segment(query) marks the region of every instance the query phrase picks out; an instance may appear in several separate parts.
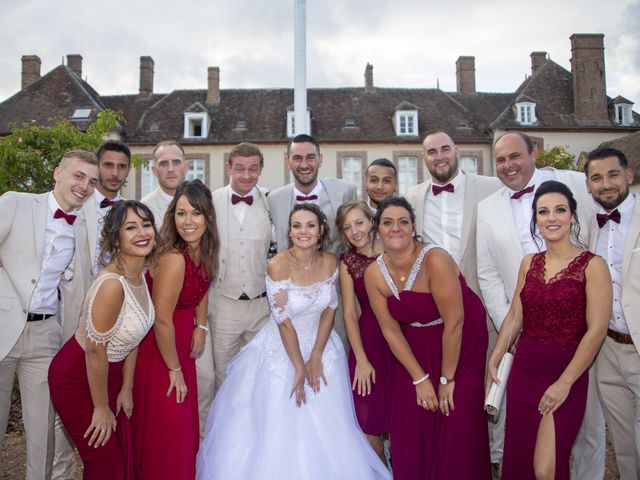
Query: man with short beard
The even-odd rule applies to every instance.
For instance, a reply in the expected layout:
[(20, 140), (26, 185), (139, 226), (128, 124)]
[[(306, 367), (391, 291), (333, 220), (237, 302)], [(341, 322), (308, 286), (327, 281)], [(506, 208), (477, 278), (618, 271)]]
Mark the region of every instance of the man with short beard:
[(612, 277), (614, 300), (607, 335), (595, 362), (596, 382), (607, 424), (611, 433), (621, 479), (640, 479), (640, 427), (637, 422), (640, 416), (640, 205), (634, 193), (629, 190), (634, 175), (623, 152), (611, 147), (603, 147), (590, 152), (584, 168), (587, 179), (587, 187), (600, 208), (599, 212), (593, 217), (590, 226), (591, 234), (590, 249), (605, 259)]

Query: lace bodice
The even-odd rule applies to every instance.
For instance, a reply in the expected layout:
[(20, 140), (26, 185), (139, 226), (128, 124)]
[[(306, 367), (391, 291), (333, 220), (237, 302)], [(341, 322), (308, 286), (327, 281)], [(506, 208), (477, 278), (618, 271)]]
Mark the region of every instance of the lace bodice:
[[(123, 360), (141, 341), (153, 325), (155, 312), (149, 293), (144, 282), (138, 286), (130, 285), (123, 276), (107, 272), (97, 277), (84, 299), (79, 325), (75, 335), (76, 339), (84, 350), (87, 340), (100, 344), (106, 344), (108, 361), (113, 363)], [(124, 291), (124, 300), (120, 311), (115, 323), (111, 329), (105, 332), (99, 332), (93, 324), (92, 317), (93, 302), (98, 291), (102, 285), (108, 279), (116, 279), (121, 283)]]
[(520, 295), (523, 311), (523, 335), (527, 335), (547, 343), (554, 343), (564, 347), (576, 348), (587, 329), (586, 318), (586, 283), (585, 270), (589, 262), (595, 255), (587, 250), (578, 255), (563, 269), (548, 281), (545, 281), (545, 252), (538, 253), (533, 256), (530, 267), (526, 275), (524, 285)]
[(352, 248), (342, 255), (341, 260), (345, 265), (349, 274), (353, 280), (355, 293), (362, 310), (370, 308), (369, 302), (364, 281), (364, 274), (368, 266), (376, 260), (377, 256), (371, 256), (371, 257), (358, 253), (356, 249)]

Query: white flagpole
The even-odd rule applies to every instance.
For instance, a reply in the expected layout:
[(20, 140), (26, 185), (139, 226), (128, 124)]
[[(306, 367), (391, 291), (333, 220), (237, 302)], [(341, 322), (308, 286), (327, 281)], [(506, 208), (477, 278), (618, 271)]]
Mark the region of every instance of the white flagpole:
[(307, 97), (306, 74), (306, 0), (294, 0), (294, 66), (295, 70), (294, 89), (294, 134), (296, 135), (304, 133), (308, 134), (310, 129), (307, 123)]

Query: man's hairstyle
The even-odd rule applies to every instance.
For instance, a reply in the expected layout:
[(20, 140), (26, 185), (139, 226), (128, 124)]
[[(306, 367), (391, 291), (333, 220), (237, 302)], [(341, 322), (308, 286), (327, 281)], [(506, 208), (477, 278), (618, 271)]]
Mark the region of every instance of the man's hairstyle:
[(184, 160), (185, 153), (184, 149), (177, 141), (171, 140), (166, 140), (159, 142), (154, 148), (152, 153), (153, 157), (154, 162), (155, 161), (156, 153), (160, 148), (164, 147), (173, 146), (177, 146), (182, 153), (183, 158)]
[(320, 152), (320, 146), (317, 140), (313, 137), (307, 134), (299, 134), (292, 139), (287, 146), (287, 155), (289, 157), (292, 144), (297, 143), (312, 143), (316, 147), (318, 155)]
[(628, 166), (628, 161), (626, 155), (621, 151), (615, 148), (611, 147), (598, 147), (587, 154), (587, 159), (584, 165), (584, 172), (587, 176), (590, 162), (594, 160), (600, 160), (609, 157), (617, 157), (619, 162), (620, 166), (627, 170)]
[(72, 150), (65, 153), (61, 159), (59, 166), (64, 166), (70, 159), (75, 158), (92, 165), (98, 165), (98, 160), (95, 154), (91, 152), (83, 150)]
[(107, 140), (98, 148), (95, 154), (99, 161), (100, 161), (105, 152), (111, 151), (114, 152), (123, 153), (127, 158), (130, 166), (131, 160), (131, 152), (128, 146), (122, 142), (117, 140)]
[(389, 159), (385, 158), (380, 158), (373, 160), (367, 167), (365, 172), (365, 176), (367, 176), (370, 168), (373, 166), (380, 166), (388, 168), (393, 170), (395, 176), (397, 177), (397, 169), (395, 165)]
[(527, 134), (520, 132), (514, 131), (512, 132), (507, 132), (501, 135), (496, 141), (496, 143), (501, 140), (501, 139), (507, 135), (513, 134), (518, 136), (525, 142), (527, 149), (528, 153), (530, 154), (536, 149), (536, 145), (531, 138)]
[(264, 158), (262, 153), (258, 146), (252, 143), (247, 142), (243, 142), (232, 148), (228, 156), (228, 164), (231, 165), (234, 157), (240, 156), (245, 157), (258, 156), (260, 159), (260, 166), (263, 167), (264, 165)]

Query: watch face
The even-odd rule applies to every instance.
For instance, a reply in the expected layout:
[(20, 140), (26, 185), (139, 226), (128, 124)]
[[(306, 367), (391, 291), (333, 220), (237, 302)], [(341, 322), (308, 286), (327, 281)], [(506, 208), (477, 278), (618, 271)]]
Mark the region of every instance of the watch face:
[(440, 378), (440, 383), (443, 385), (447, 385), (448, 383), (448, 381), (446, 377), (442, 376)]

